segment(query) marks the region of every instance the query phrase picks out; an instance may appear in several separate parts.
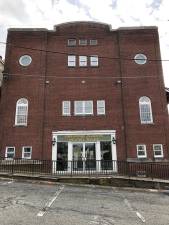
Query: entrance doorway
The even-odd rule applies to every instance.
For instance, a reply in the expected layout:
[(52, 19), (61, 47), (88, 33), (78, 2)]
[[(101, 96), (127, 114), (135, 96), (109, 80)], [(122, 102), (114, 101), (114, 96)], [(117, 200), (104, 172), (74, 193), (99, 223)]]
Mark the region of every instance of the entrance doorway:
[(83, 142), (77, 143), (72, 143), (72, 154), (73, 170), (81, 171), (90, 170), (96, 170), (96, 143), (92, 142), (85, 143)]

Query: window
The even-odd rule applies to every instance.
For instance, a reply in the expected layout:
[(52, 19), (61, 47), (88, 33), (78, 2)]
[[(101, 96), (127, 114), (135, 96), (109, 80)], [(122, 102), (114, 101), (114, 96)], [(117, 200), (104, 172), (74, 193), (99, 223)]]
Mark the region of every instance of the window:
[(79, 41), (79, 45), (83, 45), (83, 46), (87, 45), (87, 40), (85, 39), (80, 39)]
[(76, 65), (76, 56), (72, 55), (68, 55), (68, 67), (75, 67)]
[(87, 66), (87, 56), (79, 56), (79, 65), (80, 67), (84, 67)]
[(62, 104), (62, 115), (68, 116), (71, 115), (70, 106), (71, 106), (70, 101), (63, 101)]
[(103, 100), (98, 100), (97, 103), (97, 114), (100, 115), (105, 115), (105, 101)]
[(93, 101), (75, 101), (74, 104), (74, 114), (77, 115), (89, 115), (93, 114)]
[(159, 158), (163, 157), (163, 145), (161, 144), (153, 144), (154, 158)]
[(5, 157), (11, 159), (13, 159), (15, 156), (15, 147), (6, 147)]
[(27, 124), (28, 108), (28, 100), (24, 98), (22, 98), (18, 100), (16, 104), (16, 108), (15, 121), (15, 125), (20, 126), (20, 125), (22, 126), (26, 126)]
[(98, 65), (98, 56), (90, 56), (90, 66), (95, 67), (99, 66)]
[(22, 158), (25, 159), (31, 159), (32, 151), (32, 147), (26, 146), (25, 145), (22, 149)]
[(146, 146), (147, 145), (137, 145), (137, 157), (140, 158), (146, 158), (147, 157)]
[(148, 97), (144, 96), (140, 98), (139, 101), (140, 117), (141, 123), (144, 124), (149, 124), (153, 123), (152, 110), (151, 105), (151, 101)]
[(91, 40), (90, 41), (90, 45), (97, 45), (98, 43), (98, 41), (94, 39), (93, 39)]
[(20, 57), (19, 61), (20, 65), (25, 67), (30, 65), (32, 61), (32, 58), (28, 55), (24, 55)]
[(147, 62), (147, 58), (146, 55), (142, 54), (136, 54), (134, 58), (135, 63), (140, 64), (138, 65), (142, 65), (146, 63)]
[(68, 39), (68, 46), (76, 46), (76, 39)]

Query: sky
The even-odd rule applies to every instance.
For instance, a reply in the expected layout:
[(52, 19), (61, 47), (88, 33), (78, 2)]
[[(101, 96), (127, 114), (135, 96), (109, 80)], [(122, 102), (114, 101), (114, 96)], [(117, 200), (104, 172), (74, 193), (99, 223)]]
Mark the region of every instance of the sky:
[[(25, 27), (42, 28), (53, 29), (53, 26), (64, 22), (77, 21), (93, 21), (107, 23), (111, 25), (113, 30), (119, 27), (138, 26), (158, 26), (159, 31), (161, 52), (162, 60), (169, 60), (169, 0), (0, 0), (0, 42), (4, 42), (6, 41), (7, 29), (13, 27)], [(169, 88), (169, 61), (163, 62), (163, 70), (165, 86)], [(0, 54), (4, 59), (5, 51), (5, 44), (0, 43)]]

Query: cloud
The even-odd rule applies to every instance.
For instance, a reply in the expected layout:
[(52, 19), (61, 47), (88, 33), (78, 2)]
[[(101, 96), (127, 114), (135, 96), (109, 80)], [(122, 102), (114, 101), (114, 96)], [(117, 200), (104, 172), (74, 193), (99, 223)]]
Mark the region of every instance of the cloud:
[(150, 8), (151, 7), (155, 10), (159, 10), (160, 7), (162, 3), (162, 0), (152, 0), (154, 1), (150, 4)]
[(18, 20), (20, 21), (21, 20), (24, 22), (28, 20), (29, 16), (29, 15), (26, 10), (25, 7), (25, 5), (22, 0), (13, 0), (15, 1), (8, 0), (4, 0), (6, 1), (1, 0), (0, 3), (0, 5), (1, 15), (5, 15), (6, 17), (8, 16), (13, 17)]
[(112, 0), (112, 3), (110, 5), (111, 8), (113, 9), (117, 8), (117, 0)]
[(90, 11), (90, 7), (87, 5), (83, 3), (79, 0), (67, 0), (67, 2), (68, 2), (76, 7), (80, 8), (79, 9), (79, 10), (83, 9), (86, 15), (92, 20), (96, 19), (91, 15)]

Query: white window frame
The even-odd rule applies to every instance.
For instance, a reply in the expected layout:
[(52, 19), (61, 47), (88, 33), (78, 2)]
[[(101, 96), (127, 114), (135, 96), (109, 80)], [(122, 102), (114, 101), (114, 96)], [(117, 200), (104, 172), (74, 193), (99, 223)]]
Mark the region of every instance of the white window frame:
[(76, 67), (76, 56), (74, 55), (68, 55), (68, 67)]
[(68, 39), (68, 43), (67, 41), (68, 46), (76, 46), (76, 39), (72, 38), (73, 39)]
[[(84, 101), (74, 101), (74, 115), (93, 115), (93, 101), (91, 100), (88, 100)], [(85, 106), (87, 102), (90, 102), (92, 106), (91, 111), (92, 112), (85, 112)], [(82, 104), (82, 113), (77, 112), (77, 103), (78, 103), (81, 102)]]
[[(137, 150), (137, 158), (140, 159), (147, 158), (147, 156), (146, 145), (144, 144), (138, 144), (137, 146), (136, 144)], [(139, 153), (138, 155), (139, 151), (143, 151), (146, 153), (143, 155), (139, 155)], [(140, 145), (141, 146), (145, 148), (143, 150), (139, 150)]]
[[(32, 155), (32, 146), (23, 146), (22, 149), (22, 159), (31, 159)], [(27, 157), (24, 156), (25, 152), (25, 148), (30, 148), (31, 152), (30, 151), (30, 155), (31, 156)]]
[(88, 45), (87, 44), (87, 39), (79, 39), (79, 45), (84, 46)]
[[(5, 158), (8, 159), (14, 159), (15, 157), (15, 147), (13, 146), (7, 146), (5, 152)], [(14, 150), (14, 156), (12, 157), (7, 157), (8, 153), (8, 149), (10, 148), (13, 148)]]
[[(18, 98), (16, 105), (15, 120), (15, 125), (18, 126), (27, 126), (28, 110), (28, 100), (25, 98), (20, 98), (19, 100)], [(19, 114), (19, 107), (25, 107), (25, 113), (23, 114)], [(19, 116), (22, 117), (26, 117), (24, 118), (25, 122), (19, 122)], [(25, 102), (25, 103), (22, 102), (26, 101)]]
[(93, 67), (98, 67), (99, 63), (99, 60), (98, 55), (91, 55), (90, 58), (90, 66)]
[(90, 45), (94, 46), (98, 44), (98, 40), (96, 39), (91, 39), (90, 41)]
[[(141, 124), (152, 124), (153, 122), (152, 108), (151, 104), (151, 100), (150, 98), (146, 96), (143, 96), (139, 98), (139, 106), (140, 118)], [(144, 104), (145, 107), (145, 105), (149, 107), (149, 112), (143, 112), (142, 108)], [(149, 114), (150, 118), (150, 120), (145, 121), (147, 120), (145, 120), (146, 114)], [(145, 97), (146, 101), (141, 100), (144, 99)]]
[(79, 66), (82, 67), (86, 67), (87, 65), (87, 56), (79, 56)]
[(105, 115), (105, 100), (97, 100), (97, 115)]
[[(69, 101), (62, 101), (62, 115), (65, 116), (70, 116), (71, 114), (71, 102)], [(67, 111), (68, 109), (68, 113)], [(68, 105), (67, 106), (67, 104), (68, 104)]]
[[(153, 144), (153, 148), (154, 158), (163, 158), (164, 156), (163, 149), (163, 145), (161, 144)], [(156, 151), (160, 151), (160, 150), (155, 150), (155, 146), (160, 146), (161, 147), (161, 151), (161, 155), (155, 155), (155, 153)]]

